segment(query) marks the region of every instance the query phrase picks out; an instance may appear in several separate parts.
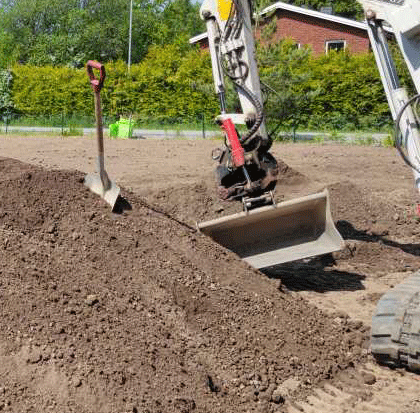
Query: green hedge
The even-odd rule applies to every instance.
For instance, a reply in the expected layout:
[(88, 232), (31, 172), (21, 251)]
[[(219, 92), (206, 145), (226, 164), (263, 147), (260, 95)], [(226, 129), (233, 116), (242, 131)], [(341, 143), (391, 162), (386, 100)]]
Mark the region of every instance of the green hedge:
[[(120, 61), (105, 65), (107, 76), (101, 96), (104, 116), (133, 115), (134, 119), (154, 119), (159, 122), (170, 122), (185, 123), (204, 115), (207, 120), (219, 113), (218, 102), (214, 92), (210, 59), (206, 51), (186, 49), (173, 45), (152, 48), (145, 59), (139, 64), (132, 65), (129, 74), (125, 63)], [(390, 114), (378, 72), (372, 54), (353, 56), (343, 53), (333, 53), (328, 56), (304, 59), (296, 65), (290, 56), (282, 57), (281, 64), (292, 66), (281, 75), (301, 79), (297, 82), (285, 80), (285, 88), (280, 92), (285, 96), (302, 96), (304, 99), (295, 99), (294, 117), (300, 129), (379, 129), (391, 124)], [(17, 65), (11, 68), (12, 82), (5, 71), (0, 87), (0, 115), (12, 110), (20, 115), (45, 116), (57, 114), (72, 115), (88, 115), (94, 113), (93, 96), (85, 70), (62, 67), (38, 67), (26, 65)], [(270, 112), (274, 122), (284, 105), (283, 112), (290, 111), (290, 102), (279, 97), (277, 103), (280, 109)], [(293, 53), (286, 47), (278, 53)]]
[(81, 113), (93, 108), (93, 95), (88, 83), (88, 79), (85, 71), (67, 68), (49, 67), (37, 67), (29, 65), (23, 65), (12, 67), (13, 80), (12, 89), (12, 97), (15, 108), (19, 113), (27, 115), (45, 115)]
[(315, 59), (310, 59), (307, 65), (299, 70), (310, 74), (305, 82), (293, 86), (296, 94), (301, 94), (316, 91), (313, 98), (309, 99), (298, 115), (300, 123), (312, 129), (380, 129), (391, 123), (390, 112), (379, 74), (372, 54), (353, 55), (340, 52), (331, 54)]
[[(195, 50), (184, 53), (175, 46), (154, 47), (142, 63), (131, 66), (129, 74), (125, 63), (117, 62), (105, 65), (107, 75), (101, 95), (103, 114), (110, 116), (134, 114), (138, 117), (153, 117), (157, 120), (178, 118), (187, 121), (200, 115), (215, 116), (218, 110), (218, 104), (215, 96), (195, 86), (195, 80), (200, 78), (202, 82), (208, 83), (212, 81), (208, 54)], [(16, 65), (11, 70), (13, 80), (11, 92), (15, 110), (22, 115), (48, 115), (62, 113), (67, 115), (93, 113), (93, 93), (85, 70), (62, 67), (38, 67), (27, 65)]]

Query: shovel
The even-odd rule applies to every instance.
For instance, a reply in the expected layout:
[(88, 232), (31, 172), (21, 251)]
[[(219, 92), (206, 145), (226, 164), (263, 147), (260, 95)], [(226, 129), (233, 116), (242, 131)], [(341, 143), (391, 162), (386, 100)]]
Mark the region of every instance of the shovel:
[[(100, 63), (95, 61), (89, 60), (86, 67), (92, 88), (94, 92), (95, 100), (96, 127), (98, 150), (98, 164), (99, 174), (88, 174), (85, 178), (84, 183), (91, 191), (100, 196), (109, 204), (110, 204), (113, 210), (119, 195), (120, 189), (114, 182), (110, 180), (104, 166), (104, 150), (103, 137), (102, 116), (100, 94), (105, 78), (105, 67)], [(99, 80), (95, 78), (93, 71), (94, 68), (99, 70)]]

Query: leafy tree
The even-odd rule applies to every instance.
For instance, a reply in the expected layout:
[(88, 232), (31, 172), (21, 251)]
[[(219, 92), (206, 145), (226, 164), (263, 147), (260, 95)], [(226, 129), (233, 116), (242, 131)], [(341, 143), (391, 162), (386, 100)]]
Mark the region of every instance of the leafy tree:
[[(37, 65), (67, 65), (80, 68), (89, 59), (95, 59), (104, 62), (121, 59), (127, 61), (129, 33), (130, 0), (103, 0), (99, 2), (91, 0), (20, 0), (0, 3), (0, 66), (4, 67), (12, 61)], [(141, 61), (146, 55), (150, 45), (171, 43), (180, 37), (185, 41), (191, 36), (201, 31), (204, 27), (199, 18), (198, 5), (194, 5), (188, 0), (166, 0), (162, 1), (134, 0), (132, 18), (132, 64)]]
[(304, 109), (307, 103), (317, 92), (317, 90), (304, 90), (296, 91), (295, 86), (304, 83), (309, 79), (311, 74), (309, 70), (303, 71), (301, 69), (304, 65), (307, 69), (310, 55), (310, 49), (306, 48), (298, 49), (293, 40), (286, 39), (276, 44), (260, 44), (258, 47), (258, 58), (260, 69), (260, 76), (262, 83), (262, 89), (268, 94), (265, 103), (265, 110), (268, 120), (276, 123), (280, 126), (289, 126), (296, 128), (298, 124), (302, 122), (307, 123), (303, 118), (305, 113)]
[(178, 39), (180, 39), (179, 43), (185, 42), (188, 44), (187, 40), (193, 35), (201, 33), (205, 30), (205, 25), (199, 16), (200, 3), (193, 3), (189, 0), (173, 0), (167, 2), (163, 9), (161, 19), (161, 31), (159, 35), (160, 39), (159, 44), (168, 44), (172, 43)]

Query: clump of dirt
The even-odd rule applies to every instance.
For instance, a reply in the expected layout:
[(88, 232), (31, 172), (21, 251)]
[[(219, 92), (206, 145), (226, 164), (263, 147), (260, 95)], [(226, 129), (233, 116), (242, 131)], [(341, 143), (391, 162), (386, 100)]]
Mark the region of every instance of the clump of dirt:
[(279, 169), (278, 182), (279, 185), (299, 185), (309, 181), (308, 177), (288, 165), (282, 160), (278, 159), (277, 161)]
[(344, 316), (328, 316), (293, 294), (284, 293), (279, 283), (252, 269), (233, 254), (197, 233), (194, 229), (151, 207), (133, 194), (122, 191), (133, 207), (119, 216), (111, 213), (109, 206), (83, 186), (83, 175), (73, 171), (49, 171), (0, 157), (2, 176), (0, 183), (0, 285), (2, 322), (0, 326), (0, 406), (6, 410), (21, 412), (37, 411), (76, 412), (274, 412), (284, 400), (275, 396), (277, 388), (290, 378), (303, 390), (362, 360), (366, 333), (362, 324), (352, 322)]
[(198, 222), (219, 217), (221, 216), (235, 213), (241, 210), (241, 205), (237, 202), (221, 201), (216, 194), (216, 184), (211, 180), (207, 181), (203, 180), (200, 182), (168, 188), (150, 193), (147, 197), (148, 202), (157, 208), (162, 210), (182, 221), (193, 225)]

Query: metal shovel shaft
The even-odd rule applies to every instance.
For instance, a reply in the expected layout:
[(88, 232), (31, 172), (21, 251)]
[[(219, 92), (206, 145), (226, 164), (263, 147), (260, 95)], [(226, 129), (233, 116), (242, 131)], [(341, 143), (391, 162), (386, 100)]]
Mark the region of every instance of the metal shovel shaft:
[(109, 189), (111, 185), (109, 178), (105, 170), (104, 161), (104, 154), (103, 131), (102, 116), (100, 95), (100, 91), (94, 91), (95, 101), (95, 107), (96, 125), (96, 129), (98, 152), (98, 165), (99, 175), (103, 185), (105, 191)]

